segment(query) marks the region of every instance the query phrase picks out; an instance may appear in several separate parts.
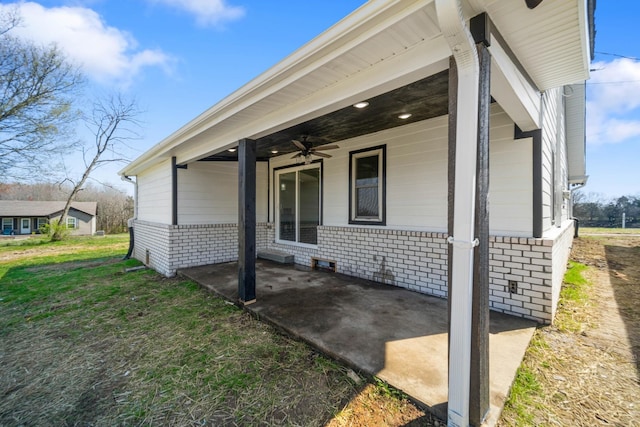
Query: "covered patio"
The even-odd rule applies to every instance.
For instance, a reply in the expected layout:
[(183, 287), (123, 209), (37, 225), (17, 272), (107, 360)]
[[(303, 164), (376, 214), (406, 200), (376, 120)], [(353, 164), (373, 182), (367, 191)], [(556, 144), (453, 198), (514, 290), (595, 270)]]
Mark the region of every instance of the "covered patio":
[[(361, 372), (379, 377), (407, 394), (442, 419), (447, 419), (448, 381), (447, 373), (448, 353), (447, 300), (340, 274), (308, 269), (299, 265), (289, 266), (258, 259), (256, 267), (256, 285), (260, 298), (254, 303), (243, 307), (261, 319), (275, 325), (283, 331), (307, 342), (326, 355), (333, 357)], [(484, 425), (494, 425), (500, 414), (510, 387), (535, 328), (535, 322), (491, 311), (489, 332), (490, 374), (490, 414)], [(232, 262), (182, 269), (180, 273), (235, 304), (238, 300), (238, 264)]]

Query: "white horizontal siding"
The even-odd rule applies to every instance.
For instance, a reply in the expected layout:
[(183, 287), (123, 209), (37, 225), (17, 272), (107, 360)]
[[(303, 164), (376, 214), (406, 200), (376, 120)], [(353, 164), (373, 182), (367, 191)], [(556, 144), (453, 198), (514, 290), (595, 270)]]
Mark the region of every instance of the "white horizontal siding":
[[(440, 117), (339, 142), (340, 148), (330, 152), (332, 158), (323, 160), (323, 224), (329, 226), (347, 226), (349, 202), (349, 152), (365, 148), (386, 145), (387, 149), (387, 228), (445, 232), (447, 228), (447, 186), (448, 116)], [(532, 149), (530, 139), (514, 141), (514, 124), (499, 106), (493, 104), (491, 119), (490, 223), (492, 235), (532, 236)], [(270, 168), (277, 168), (296, 164), (289, 153), (271, 160)]]
[(532, 236), (533, 218), (533, 198), (532, 194), (533, 184), (532, 139), (528, 138), (514, 141), (514, 124), (500, 107), (494, 104), (492, 108), (490, 136), (490, 187), (489, 191), (490, 229), (493, 235), (526, 237)]
[[(178, 169), (178, 224), (182, 225), (193, 224), (215, 224), (238, 223), (238, 162), (195, 162), (188, 165), (187, 169)], [(267, 222), (267, 162), (258, 162), (256, 166), (256, 190), (257, 222)]]
[(137, 215), (140, 220), (167, 224), (171, 224), (171, 160), (166, 160), (161, 163), (145, 170), (137, 176), (138, 196), (138, 211)]
[(557, 88), (545, 92), (543, 96), (542, 151), (542, 191), (543, 213), (543, 230), (546, 234), (553, 227), (560, 227), (563, 220), (569, 218), (569, 207), (567, 202), (563, 197), (563, 190), (568, 190), (568, 178), (565, 111), (563, 89)]

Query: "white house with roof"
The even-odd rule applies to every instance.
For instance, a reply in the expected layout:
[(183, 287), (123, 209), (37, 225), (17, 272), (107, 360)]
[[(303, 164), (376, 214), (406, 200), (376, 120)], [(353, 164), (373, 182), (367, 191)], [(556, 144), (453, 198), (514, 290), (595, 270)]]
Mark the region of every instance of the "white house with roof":
[[(238, 260), (240, 301), (247, 303), (260, 296), (255, 294), (255, 256), (262, 251), (276, 251), (293, 255), (296, 263), (311, 266), (318, 262), (343, 273), (450, 299), (452, 312), (450, 354), (469, 354), (469, 325), (482, 322), (472, 317), (472, 306), (487, 314), (487, 308), (548, 323), (553, 319), (574, 233), (571, 211), (571, 190), (585, 183), (585, 88), (593, 46), (594, 0), (371, 0), (295, 52), (164, 139), (119, 172), (136, 184), (135, 257), (168, 277), (185, 267)], [(450, 387), (449, 412), (451, 425), (463, 425), (470, 416), (454, 392), (464, 396), (469, 366), (458, 377), (450, 371), (450, 380), (463, 388)]]

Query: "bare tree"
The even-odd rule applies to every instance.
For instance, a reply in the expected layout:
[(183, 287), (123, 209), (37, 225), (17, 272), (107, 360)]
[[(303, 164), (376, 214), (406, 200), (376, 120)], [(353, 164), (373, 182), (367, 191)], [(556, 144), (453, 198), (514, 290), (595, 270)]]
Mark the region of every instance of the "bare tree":
[[(95, 137), (92, 145), (83, 147), (83, 155), (85, 166), (85, 170), (80, 179), (76, 181), (68, 178), (64, 181), (70, 181), (73, 186), (65, 205), (59, 224), (65, 225), (69, 209), (72, 202), (83, 188), (91, 173), (97, 168), (107, 163), (122, 162), (127, 160), (121, 153), (122, 148), (127, 147), (128, 142), (139, 137), (135, 130), (138, 125), (137, 116), (139, 112), (135, 101), (124, 100), (121, 96), (117, 95), (104, 100), (97, 101), (94, 105), (91, 116), (86, 119), (87, 126)], [(63, 235), (61, 227), (56, 227), (52, 235), (52, 240), (60, 240)]]
[(0, 15), (0, 175), (6, 178), (31, 179), (34, 173), (49, 163), (53, 153), (64, 149), (69, 144), (67, 136), (71, 134), (71, 125), (78, 117), (72, 106), (76, 95), (83, 82), (83, 78), (77, 68), (68, 62), (62, 52), (53, 45), (45, 47), (12, 36), (11, 31), (21, 22), (17, 12), (9, 12)]

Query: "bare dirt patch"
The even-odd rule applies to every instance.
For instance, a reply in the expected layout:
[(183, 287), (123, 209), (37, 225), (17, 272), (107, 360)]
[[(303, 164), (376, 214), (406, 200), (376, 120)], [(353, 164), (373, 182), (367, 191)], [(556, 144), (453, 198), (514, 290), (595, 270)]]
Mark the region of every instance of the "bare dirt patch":
[[(541, 328), (536, 333), (537, 348), (530, 348), (522, 366), (535, 374), (538, 391), (531, 399), (529, 406), (530, 425), (556, 425), (589, 426), (602, 425), (625, 426), (640, 426), (639, 340), (640, 318), (640, 236), (608, 235), (595, 237), (582, 237), (575, 240), (571, 258), (590, 267), (583, 273), (591, 284), (587, 289), (588, 299), (581, 303), (563, 301), (557, 314), (554, 326)], [(521, 425), (513, 410), (506, 409), (500, 425)], [(579, 325), (575, 330), (566, 330), (565, 325)]]

